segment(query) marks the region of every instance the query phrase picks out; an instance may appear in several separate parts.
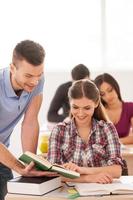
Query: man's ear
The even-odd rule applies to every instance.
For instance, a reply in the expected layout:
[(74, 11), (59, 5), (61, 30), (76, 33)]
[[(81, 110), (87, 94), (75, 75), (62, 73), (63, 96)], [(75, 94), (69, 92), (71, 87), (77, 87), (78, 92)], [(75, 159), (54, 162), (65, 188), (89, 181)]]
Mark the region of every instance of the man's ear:
[(10, 72), (13, 74), (16, 70), (16, 68), (14, 64), (12, 62), (10, 65)]

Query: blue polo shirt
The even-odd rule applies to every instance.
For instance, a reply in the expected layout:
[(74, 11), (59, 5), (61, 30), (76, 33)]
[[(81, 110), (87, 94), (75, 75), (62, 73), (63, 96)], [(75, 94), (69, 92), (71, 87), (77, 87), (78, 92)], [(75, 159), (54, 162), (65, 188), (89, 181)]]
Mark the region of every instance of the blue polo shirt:
[(33, 97), (43, 92), (44, 78), (44, 76), (40, 79), (39, 84), (35, 87), (33, 91), (29, 93), (30, 92), (23, 91), (20, 97), (16, 95), (16, 94), (13, 89), (10, 80), (10, 70), (9, 68), (5, 68), (0, 70), (0, 142), (4, 144), (8, 147), (10, 142), (10, 136), (15, 126), (21, 118), (26, 110), (27, 110), (29, 104)]

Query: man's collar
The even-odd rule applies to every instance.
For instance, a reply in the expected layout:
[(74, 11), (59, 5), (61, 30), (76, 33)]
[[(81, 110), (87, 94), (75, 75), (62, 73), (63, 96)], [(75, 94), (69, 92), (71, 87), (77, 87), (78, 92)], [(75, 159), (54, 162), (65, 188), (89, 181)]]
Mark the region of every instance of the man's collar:
[[(18, 97), (15, 92), (12, 86), (10, 76), (10, 69), (8, 68), (6, 68), (4, 76), (4, 80), (6, 80), (4, 82), (6, 95), (9, 97)], [(29, 92), (23, 91), (21, 95), (22, 96), (26, 96), (28, 93)]]

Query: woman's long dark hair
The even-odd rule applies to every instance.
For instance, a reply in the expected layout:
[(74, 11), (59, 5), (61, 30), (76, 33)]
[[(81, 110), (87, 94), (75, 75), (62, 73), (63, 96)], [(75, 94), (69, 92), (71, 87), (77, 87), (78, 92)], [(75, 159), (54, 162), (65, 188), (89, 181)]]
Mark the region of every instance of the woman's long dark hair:
[(95, 103), (99, 105), (95, 108), (95, 109), (93, 117), (96, 119), (101, 120), (108, 121), (108, 119), (104, 111), (102, 104), (101, 105), (100, 94), (99, 89), (97, 87), (93, 82), (87, 79), (83, 79), (78, 81), (73, 82), (72, 86), (69, 89), (68, 93), (69, 101), (71, 101), (71, 99), (82, 99), (80, 98), (85, 97), (91, 100)]
[[(101, 84), (105, 82), (109, 84), (110, 86), (111, 84), (111, 86), (116, 92), (120, 101), (122, 101), (122, 99), (120, 89), (118, 82), (114, 79), (114, 77), (107, 73), (103, 73), (105, 74), (101, 74), (96, 77), (94, 81), (98, 88), (99, 90), (101, 85)], [(107, 104), (101, 97), (101, 100), (104, 106), (108, 105)]]

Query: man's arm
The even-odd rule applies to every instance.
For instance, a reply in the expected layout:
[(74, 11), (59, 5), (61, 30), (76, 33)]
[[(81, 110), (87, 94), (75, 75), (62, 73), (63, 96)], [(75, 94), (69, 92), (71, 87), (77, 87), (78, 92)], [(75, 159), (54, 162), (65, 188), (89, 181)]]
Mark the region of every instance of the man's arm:
[(6, 147), (6, 146), (1, 143), (0, 144), (0, 162), (11, 169), (12, 169), (19, 173), (21, 170), (22, 169), (23, 171), (24, 167), (21, 163), (21, 162), (18, 161), (9, 151)]
[(23, 151), (30, 151), (34, 153), (36, 153), (38, 141), (39, 130), (38, 115), (42, 102), (43, 96), (42, 94), (35, 96), (32, 100), (25, 114), (24, 119), (22, 123), (21, 134), (22, 147)]
[(34, 169), (34, 163), (30, 163), (30, 164), (26, 166), (24, 165), (11, 154), (7, 148), (1, 143), (0, 144), (0, 162), (11, 169), (24, 176), (46, 176), (44, 175), (49, 176), (54, 176), (58, 174), (56, 173), (46, 171), (42, 171)]

